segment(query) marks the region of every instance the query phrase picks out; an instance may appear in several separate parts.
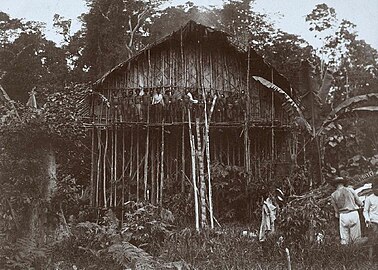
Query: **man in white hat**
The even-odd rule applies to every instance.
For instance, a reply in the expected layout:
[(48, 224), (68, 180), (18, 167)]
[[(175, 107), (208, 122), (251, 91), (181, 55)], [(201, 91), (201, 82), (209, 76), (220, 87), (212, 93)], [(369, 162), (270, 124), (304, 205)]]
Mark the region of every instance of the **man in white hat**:
[(346, 182), (347, 182), (345, 178), (341, 177), (336, 177), (332, 183), (337, 189), (331, 194), (331, 201), (333, 206), (335, 210), (335, 215), (339, 220), (339, 228), (340, 232), (341, 244), (348, 244), (359, 239), (361, 236), (361, 232), (360, 221), (358, 211), (359, 207), (362, 207), (363, 204), (355, 192), (352, 192), (349, 188), (345, 186)]

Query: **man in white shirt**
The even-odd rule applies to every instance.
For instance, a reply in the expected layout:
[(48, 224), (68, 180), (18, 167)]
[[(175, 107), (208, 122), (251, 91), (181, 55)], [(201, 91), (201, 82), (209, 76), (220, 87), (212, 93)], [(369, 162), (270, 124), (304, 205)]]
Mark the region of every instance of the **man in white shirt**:
[(377, 255), (378, 250), (377, 252), (378, 230), (378, 185), (377, 183), (373, 183), (372, 187), (373, 193), (366, 198), (365, 201), (363, 214), (365, 219), (366, 225), (369, 229), (369, 241), (371, 244), (369, 250), (369, 258), (372, 260), (374, 248), (375, 250), (375, 255)]
[(347, 182), (345, 178), (341, 177), (336, 177), (332, 183), (333, 185), (337, 187), (335, 191), (331, 194), (331, 202), (335, 210), (335, 214), (336, 218), (339, 218), (339, 225), (341, 244), (349, 244), (358, 240), (361, 236), (360, 220), (358, 213), (358, 209), (363, 205), (356, 193), (349, 188), (345, 186)]

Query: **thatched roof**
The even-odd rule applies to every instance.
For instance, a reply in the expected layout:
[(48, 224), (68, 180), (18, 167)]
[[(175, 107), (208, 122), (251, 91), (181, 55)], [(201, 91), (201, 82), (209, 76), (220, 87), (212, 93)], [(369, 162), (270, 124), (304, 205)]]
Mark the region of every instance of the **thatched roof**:
[[(94, 84), (94, 89), (104, 83), (105, 80), (112, 75), (120, 71), (130, 62), (136, 59), (147, 51), (154, 47), (163, 46), (167, 43), (173, 40), (179, 41), (198, 40), (198, 41), (205, 40), (216, 40), (218, 44), (222, 44), (225, 48), (233, 50), (239, 54), (241, 54), (246, 61), (248, 60), (248, 52), (238, 47), (229, 40), (230, 35), (222, 31), (211, 28), (195, 22), (191, 20), (176, 31), (149, 45), (135, 55), (117, 65), (107, 72), (99, 79)], [(273, 70), (274, 83), (284, 90), (285, 92), (289, 92), (290, 88), (290, 82), (272, 66), (268, 63), (254, 50), (251, 47), (249, 53), (249, 58), (251, 62), (251, 75), (259, 76), (268, 80), (271, 80)]]

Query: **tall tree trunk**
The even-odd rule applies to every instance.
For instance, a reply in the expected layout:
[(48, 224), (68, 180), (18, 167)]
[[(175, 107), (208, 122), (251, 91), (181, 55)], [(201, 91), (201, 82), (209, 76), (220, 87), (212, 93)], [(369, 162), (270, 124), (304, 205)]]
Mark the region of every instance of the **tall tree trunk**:
[(50, 144), (47, 151), (46, 156), (47, 175), (48, 179), (47, 190), (46, 198), (49, 200), (51, 199), (56, 189), (57, 185), (56, 180), (57, 182), (56, 173), (56, 160), (55, 153), (51, 144)]
[[(46, 242), (46, 236), (48, 235), (50, 228), (46, 226), (47, 222), (47, 213), (46, 208), (48, 207), (45, 202), (50, 202), (56, 188), (56, 164), (55, 153), (53, 149), (51, 144), (48, 144), (46, 148), (41, 148), (39, 153), (43, 156), (42, 165), (44, 169), (41, 173), (41, 177), (46, 181), (39, 183), (42, 185), (40, 197), (33, 199), (31, 203), (31, 207), (29, 208), (27, 226), (28, 237), (33, 240), (34, 240), (38, 247), (43, 246)], [(42, 261), (36, 259), (35, 264), (35, 269), (43, 269)], [(9, 202), (8, 200), (9, 205), (11, 206)]]

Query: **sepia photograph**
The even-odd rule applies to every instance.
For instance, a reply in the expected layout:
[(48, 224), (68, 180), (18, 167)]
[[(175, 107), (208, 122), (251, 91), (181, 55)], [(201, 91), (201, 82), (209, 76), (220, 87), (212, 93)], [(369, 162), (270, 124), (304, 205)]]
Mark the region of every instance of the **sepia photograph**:
[(0, 270), (263, 270), (378, 270), (378, 0), (0, 0)]

